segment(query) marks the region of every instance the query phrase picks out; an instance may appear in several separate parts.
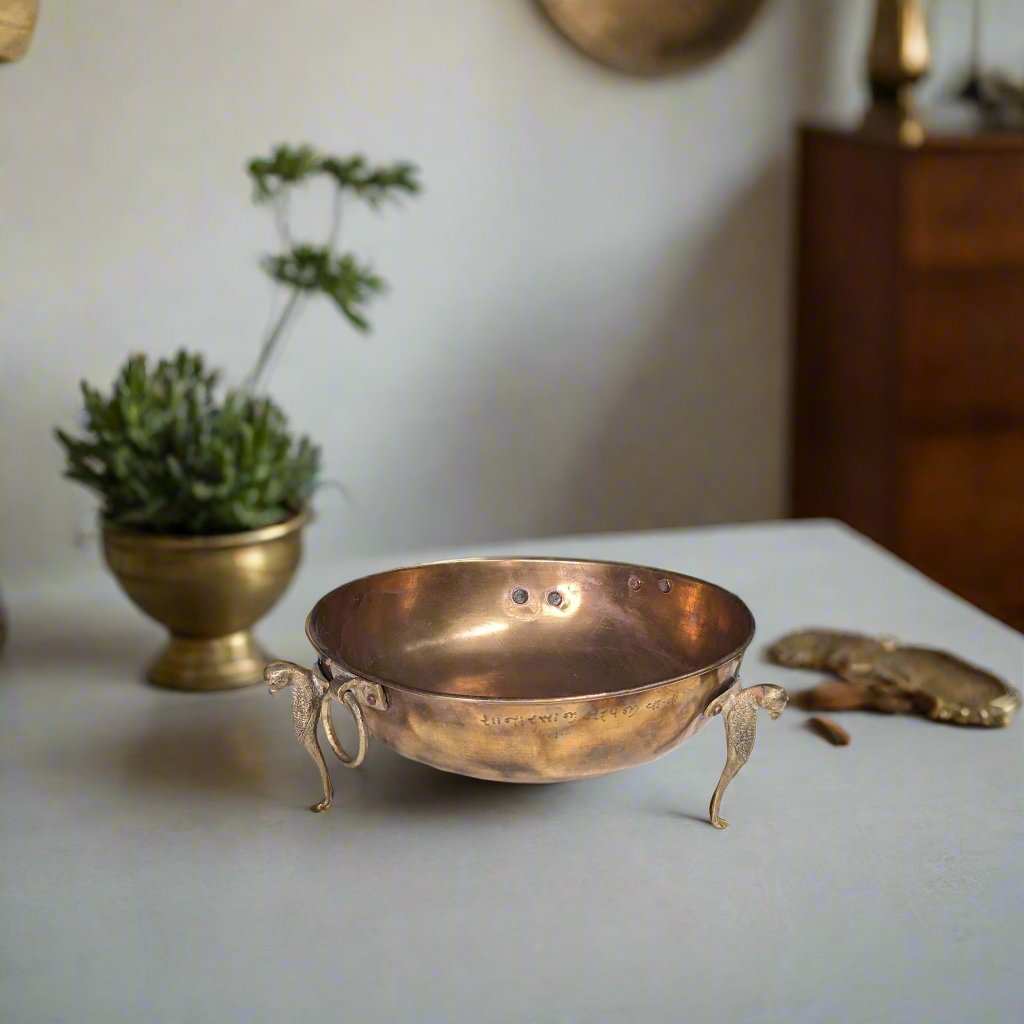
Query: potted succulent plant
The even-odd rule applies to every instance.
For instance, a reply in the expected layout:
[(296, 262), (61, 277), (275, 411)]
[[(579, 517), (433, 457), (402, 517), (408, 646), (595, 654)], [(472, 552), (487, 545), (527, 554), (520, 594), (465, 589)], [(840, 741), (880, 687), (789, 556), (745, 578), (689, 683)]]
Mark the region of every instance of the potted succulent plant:
[[(416, 167), (404, 162), (372, 168), (362, 157), (332, 158), (305, 147), (283, 147), (249, 164), (256, 202), (270, 204), (281, 239), (281, 252), (263, 258), (262, 268), (287, 293), (281, 312), (262, 340), (253, 370), (239, 387), (221, 393), (219, 372), (208, 370), (201, 355), (181, 351), (151, 367), (144, 355), (130, 356), (106, 396), (83, 381), (84, 418), (80, 435), (55, 431), (65, 453), (65, 474), (101, 496), (100, 516), (106, 561), (123, 589), (143, 611), (170, 629), (170, 640), (146, 674), (151, 682), (179, 689), (204, 690), (241, 686), (261, 681), (266, 658), (250, 628), (279, 600), (298, 565), (309, 499), (318, 482), (320, 451), (307, 437), (294, 438), (283, 411), (265, 393), (265, 377), (272, 357), (307, 296), (327, 295), (358, 330), (368, 330), (365, 305), (384, 282), (351, 254), (336, 251), (343, 197), (349, 193), (375, 206), (400, 194), (419, 191)], [(333, 197), (330, 228), (324, 245), (292, 242), (287, 206), (292, 190), (317, 177), (331, 182)]]

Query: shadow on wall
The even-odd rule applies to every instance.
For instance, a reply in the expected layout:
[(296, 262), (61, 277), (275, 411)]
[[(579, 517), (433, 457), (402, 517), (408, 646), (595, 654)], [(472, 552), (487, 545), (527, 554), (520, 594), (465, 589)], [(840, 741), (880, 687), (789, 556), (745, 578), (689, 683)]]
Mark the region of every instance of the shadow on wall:
[[(707, 223), (700, 237), (692, 228), (664, 253), (648, 245), (635, 254), (611, 243), (599, 266), (559, 268), (557, 285), (538, 302), (494, 321), (504, 343), (489, 348), (502, 354), (475, 367), (471, 380), (462, 377), (437, 404), (458, 422), (443, 424), (452, 444), (446, 455), (452, 471), (430, 528), (437, 540), (479, 541), (530, 536), (669, 527), (774, 517), (782, 514), (785, 470), (789, 191), (787, 167), (782, 161), (766, 168)], [(624, 342), (580, 361), (578, 347), (559, 352), (560, 337), (620, 336)], [(454, 502), (475, 508), (475, 528), (451, 537), (442, 511)], [(621, 281), (623, 298), (594, 302), (594, 281)], [(520, 338), (534, 336), (542, 324), (546, 349), (517, 344)]]
[[(531, 281), (528, 304), (511, 288), (491, 300), (478, 327), (462, 321), (454, 330), (487, 334), (487, 345), (470, 351), (457, 372), (432, 379), (434, 419), (427, 434), (423, 424), (409, 420), (377, 471), (382, 480), (403, 479), (434, 497), (416, 508), (420, 536), (434, 544), (472, 544), (524, 538), (773, 518), (783, 513), (786, 420), (787, 314), (791, 189), (786, 160), (769, 164), (699, 221), (674, 232), (666, 227), (652, 245), (650, 225), (627, 238), (610, 238), (591, 257), (572, 263), (573, 247), (555, 244), (536, 261), (541, 290)], [(401, 538), (408, 509), (385, 494), (373, 499), (389, 509), (392, 536)], [(473, 510), (467, 521), (458, 522), (451, 509)], [(569, 340), (595, 338), (590, 352)], [(410, 450), (421, 454), (414, 464), (405, 458)]]
[(789, 254), (782, 242), (787, 237), (788, 181), (781, 164), (767, 170), (738, 195), (696, 249), (688, 238), (686, 250), (697, 253), (687, 270), (669, 258), (662, 260), (666, 282), (663, 314), (643, 336), (635, 338), (635, 369), (566, 473), (561, 505), (577, 508), (574, 528), (586, 531), (655, 528), (770, 517), (782, 514), (785, 422), (786, 308)]

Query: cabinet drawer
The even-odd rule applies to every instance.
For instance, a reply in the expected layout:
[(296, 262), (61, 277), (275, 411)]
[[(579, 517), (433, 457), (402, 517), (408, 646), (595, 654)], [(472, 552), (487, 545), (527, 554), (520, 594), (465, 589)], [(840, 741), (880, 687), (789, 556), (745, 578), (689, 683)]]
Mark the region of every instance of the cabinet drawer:
[(908, 271), (902, 305), (900, 359), (900, 400), (904, 421), (921, 427), (1024, 426), (1024, 264), (1017, 268)]
[(903, 249), (905, 258), (912, 264), (921, 266), (987, 264), (998, 262), (1024, 262), (1024, 157), (995, 152), (975, 154), (937, 153), (909, 156), (904, 162), (901, 183), (906, 230)]
[(1024, 432), (1005, 432), (986, 435), (951, 435), (911, 439), (905, 443), (900, 555), (933, 578), (995, 615), (1020, 623), (1024, 607)]

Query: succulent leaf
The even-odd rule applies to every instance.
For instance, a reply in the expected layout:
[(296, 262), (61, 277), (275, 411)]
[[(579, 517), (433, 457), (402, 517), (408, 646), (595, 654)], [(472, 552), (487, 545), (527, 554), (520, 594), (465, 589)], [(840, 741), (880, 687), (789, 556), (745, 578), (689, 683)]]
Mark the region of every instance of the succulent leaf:
[(316, 485), (320, 466), (320, 451), (307, 437), (294, 438), (284, 413), (267, 396), (255, 397), (243, 391), (229, 391), (221, 401), (216, 392), (218, 374), (206, 369), (201, 355), (181, 351), (150, 368), (144, 355), (129, 357), (107, 396), (83, 382), (84, 417), (80, 436), (58, 428), (55, 433), (65, 455), (65, 476), (95, 491), (101, 497), (104, 522), (155, 533), (188, 535), (233, 532), (280, 522), (303, 508)]

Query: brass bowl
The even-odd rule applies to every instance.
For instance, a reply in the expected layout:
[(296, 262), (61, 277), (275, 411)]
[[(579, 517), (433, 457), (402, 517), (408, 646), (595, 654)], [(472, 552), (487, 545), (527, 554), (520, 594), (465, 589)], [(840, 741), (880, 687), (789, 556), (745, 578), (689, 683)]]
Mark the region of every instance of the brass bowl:
[(302, 530), (308, 517), (301, 513), (284, 522), (257, 530), (213, 536), (161, 536), (106, 527), (103, 531), (104, 558), (124, 592), (145, 613), (169, 629), (169, 642), (145, 674), (149, 681), (158, 685), (183, 690), (216, 690), (249, 685), (261, 681), (267, 658), (250, 628), (274, 606), (287, 588), (301, 558)]
[[(716, 811), (724, 788), (751, 752), (757, 705), (776, 717), (785, 705), (785, 691), (769, 685), (741, 689), (737, 678), (741, 659), (755, 631), (752, 613), (738, 597), (717, 585), (678, 573), (620, 563), (534, 558), (502, 558), (446, 561), (385, 572), (348, 583), (323, 597), (308, 616), (306, 632), (319, 657), (311, 673), (289, 662), (272, 662), (265, 673), (272, 694), (292, 685), (295, 731), (321, 771), (325, 794), (315, 811), (329, 807), (333, 791), (315, 731), (322, 711), (328, 743), (350, 767), (362, 762), (370, 733), (404, 756), (446, 771), (504, 782), (545, 783), (587, 778), (641, 764), (669, 752), (700, 729), (709, 716), (724, 712), (730, 759), (712, 803), (712, 822), (724, 826)], [(354, 716), (361, 740), (354, 757), (339, 745), (331, 717), (331, 701), (343, 702)]]

